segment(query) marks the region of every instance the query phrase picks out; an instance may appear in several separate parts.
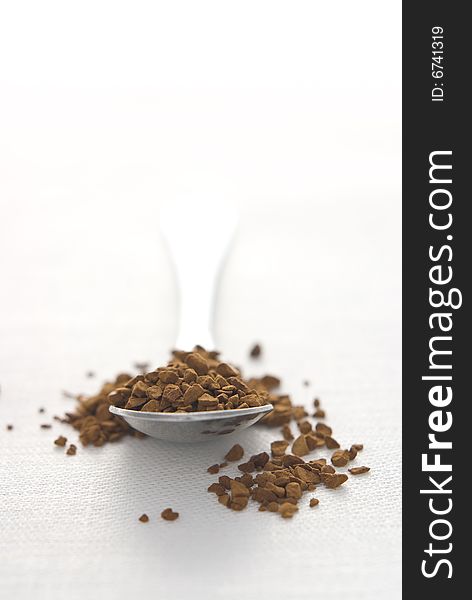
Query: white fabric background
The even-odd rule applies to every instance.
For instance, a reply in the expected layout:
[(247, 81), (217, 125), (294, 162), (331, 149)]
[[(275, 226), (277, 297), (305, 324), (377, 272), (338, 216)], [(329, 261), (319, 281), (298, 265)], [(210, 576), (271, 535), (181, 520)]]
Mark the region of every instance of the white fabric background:
[[(146, 593), (170, 600), (189, 598), (257, 598), (396, 599), (400, 597), (401, 558), (400, 249), (400, 97), (398, 45), (399, 8), (395, 2), (355, 3), (240, 3), (238, 15), (225, 3), (144, 3), (122, 4), (84, 3), (79, 14), (67, 13), (63, 3), (41, 2), (41, 15), (28, 3), (10, 4), (8, 18), (0, 18), (2, 54), (12, 56), (0, 68), (0, 484), (0, 595), (1, 599), (123, 598)], [(102, 448), (81, 449), (71, 458), (51, 443), (60, 432), (75, 441), (75, 432), (55, 422), (51, 431), (38, 427), (69, 408), (72, 401), (61, 398), (61, 389), (92, 394), (100, 382), (144, 359), (159, 365), (174, 342), (177, 328), (176, 289), (158, 230), (159, 204), (208, 191), (239, 204), (242, 223), (219, 287), (214, 336), (226, 357), (243, 366), (247, 374), (269, 371), (281, 376), (294, 401), (308, 405), (319, 394), (338, 439), (345, 445), (361, 441), (366, 446), (356, 463), (370, 465), (371, 474), (351, 479), (341, 490), (316, 490), (321, 505), (310, 510), (304, 497), (298, 515), (287, 521), (251, 508), (239, 514), (225, 509), (205, 490), (214, 479), (205, 468), (221, 459), (235, 439), (188, 447), (131, 439)], [(277, 433), (255, 426), (239, 437), (248, 454), (265, 449)], [(264, 361), (252, 366), (247, 359), (248, 346), (257, 339), (265, 345)], [(181, 512), (179, 520), (169, 524), (158, 517), (167, 505)], [(152, 518), (147, 525), (136, 521), (144, 511)], [(95, 379), (86, 379), (88, 369), (98, 373)]]

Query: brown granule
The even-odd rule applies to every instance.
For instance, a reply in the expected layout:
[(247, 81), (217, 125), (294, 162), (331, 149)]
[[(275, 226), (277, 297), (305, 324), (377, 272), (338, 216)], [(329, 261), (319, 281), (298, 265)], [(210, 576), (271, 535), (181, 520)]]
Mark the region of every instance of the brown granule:
[(348, 476), (344, 474), (337, 473), (333, 474), (329, 473), (323, 473), (322, 476), (322, 480), (325, 486), (331, 489), (334, 489), (338, 487), (348, 480)]
[(208, 466), (207, 472), (211, 474), (215, 474), (219, 472), (220, 468), (220, 466), (219, 464), (215, 464), (209, 467)]
[(170, 508), (166, 508), (168, 509), (163, 510), (161, 514), (161, 517), (165, 520), (172, 521), (176, 520), (179, 516), (179, 513), (175, 512)]
[(287, 424), (283, 426), (281, 432), (284, 439), (289, 442), (292, 441), (293, 441), (294, 437), (291, 430), (289, 425)]
[(292, 518), (294, 514), (298, 511), (298, 507), (296, 505), (286, 502), (285, 502), (280, 505), (279, 509), (280, 515), (281, 513), (282, 518)]
[(333, 453), (333, 454), (331, 458), (331, 461), (333, 465), (338, 467), (342, 467), (346, 466), (350, 459), (350, 455), (348, 450), (338, 450)]
[(217, 483), (214, 483), (209, 486), (207, 491), (211, 493), (215, 493), (218, 496), (225, 494), (225, 489), (221, 484)]
[(14, 428), (12, 424), (7, 424), (6, 428), (8, 431), (12, 431), (13, 429)]
[(314, 413), (313, 417), (323, 419), (326, 417), (326, 412), (322, 409), (317, 409)]
[(357, 449), (354, 448), (354, 446), (351, 446), (350, 450), (348, 452), (349, 456), (349, 460), (351, 460), (351, 461), (355, 459), (357, 455)]
[(289, 444), (289, 442), (284, 440), (282, 441), (275, 441), (271, 443), (271, 451), (272, 457), (279, 457), (285, 455), (285, 452)]
[(314, 401), (314, 405), (315, 409), (319, 408), (320, 406), (320, 402), (319, 398), (315, 398)]
[(50, 424), (41, 424), (40, 427), (42, 429), (49, 429), (53, 426)]
[(364, 448), (363, 444), (352, 444), (354, 445), (350, 446), (359, 452), (363, 450)]
[(309, 504), (310, 507), (314, 507), (318, 505), (319, 503), (319, 499), (315, 498), (311, 498)]
[(141, 515), (138, 520), (143, 523), (145, 523), (149, 522), (149, 518), (147, 514), (145, 514), (145, 513)]
[(258, 343), (257, 343), (251, 348), (250, 353), (250, 357), (253, 358), (258, 358), (260, 357), (262, 352), (262, 348), (260, 344)]
[(239, 444), (235, 444), (227, 453), (224, 458), (228, 461), (233, 462), (240, 460), (244, 454), (244, 450)]
[(59, 436), (54, 442), (54, 444), (58, 446), (63, 447), (65, 446), (67, 442), (67, 438), (63, 436)]
[(330, 436), (325, 436), (324, 439), (326, 446), (329, 449), (335, 449), (340, 448), (340, 446), (338, 442), (333, 438)]
[(77, 448), (74, 444), (70, 444), (70, 445), (66, 452), (67, 455), (72, 455), (70, 456), (76, 455), (77, 449)]
[(93, 371), (87, 371), (86, 373), (86, 377), (88, 378), (92, 378), (95, 377), (95, 372)]
[(370, 471), (370, 467), (364, 466), (358, 466), (360, 467), (355, 467), (348, 469), (351, 474), (356, 475), (362, 474), (366, 473)]
[(305, 420), (306, 421), (302, 421), (297, 424), (300, 432), (303, 434), (307, 434), (311, 432), (312, 431), (312, 427), (311, 423)]
[(142, 373), (145, 373), (149, 368), (150, 364), (147, 362), (135, 362), (133, 365), (134, 368)]
[(246, 473), (252, 473), (255, 469), (256, 468), (254, 462), (250, 461), (246, 462), (239, 465), (238, 464), (238, 468), (241, 472)]
[(38, 410), (39, 413), (42, 414), (46, 411), (45, 410), (43, 407), (40, 407)]
[(303, 434), (296, 438), (292, 445), (292, 453), (295, 455), (300, 457), (309, 454), (310, 450), (307, 444), (306, 436)]

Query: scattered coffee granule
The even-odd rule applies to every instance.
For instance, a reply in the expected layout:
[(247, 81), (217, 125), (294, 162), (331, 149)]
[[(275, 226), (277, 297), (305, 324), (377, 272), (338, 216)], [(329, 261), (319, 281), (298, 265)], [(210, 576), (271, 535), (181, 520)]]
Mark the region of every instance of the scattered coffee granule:
[(262, 348), (260, 344), (256, 343), (252, 348), (250, 351), (250, 357), (253, 358), (259, 358), (262, 352)]
[(354, 444), (350, 447), (353, 448), (359, 452), (363, 450), (364, 447), (363, 444)]
[(333, 474), (329, 473), (323, 473), (322, 476), (322, 480), (325, 486), (329, 488), (334, 489), (338, 487), (348, 480), (348, 476), (344, 474), (338, 473)]
[(346, 466), (350, 459), (350, 455), (348, 450), (338, 450), (333, 453), (331, 460), (332, 464), (338, 467), (342, 467)]
[(70, 444), (70, 445), (66, 452), (67, 455), (76, 455), (77, 449), (77, 448), (74, 444)]
[(175, 512), (170, 508), (168, 508), (163, 511), (162, 510), (161, 517), (165, 520), (172, 521), (176, 520), (179, 516), (179, 513)]
[(42, 429), (49, 429), (53, 426), (50, 424), (41, 424), (40, 427)]
[(308, 380), (304, 380), (303, 383), (304, 386), (307, 387), (311, 384), (310, 383)]
[(139, 517), (139, 521), (143, 523), (145, 523), (149, 522), (149, 519), (148, 515), (144, 513)]
[(348, 451), (349, 455), (349, 460), (351, 460), (351, 461), (355, 459), (357, 455), (357, 449), (354, 448), (354, 446), (351, 446), (350, 450)]
[(219, 464), (215, 464), (209, 467), (208, 466), (207, 472), (213, 474), (214, 474), (218, 473), (220, 469), (220, 465)]
[(319, 408), (320, 406), (320, 402), (319, 398), (315, 398), (314, 401), (314, 405), (315, 409)]
[(325, 444), (328, 449), (335, 449), (340, 448), (340, 444), (333, 438), (330, 436), (325, 436), (324, 438)]
[(39, 413), (42, 414), (46, 411), (45, 410), (43, 407), (40, 407), (38, 410)]
[(149, 369), (150, 365), (148, 362), (135, 362), (133, 366), (134, 368), (142, 373), (144, 373)]
[(305, 420), (298, 423), (298, 427), (300, 432), (303, 434), (307, 434), (311, 432), (312, 430), (312, 424)]
[(323, 419), (326, 417), (326, 412), (322, 409), (317, 409), (314, 413), (313, 417)]
[(351, 474), (356, 475), (362, 474), (366, 473), (370, 471), (370, 467), (364, 466), (358, 466), (360, 467), (355, 467), (348, 469)]
[(240, 460), (244, 454), (244, 450), (239, 444), (235, 444), (227, 453), (224, 458), (228, 461), (233, 462)]
[(6, 427), (6, 428), (8, 431), (12, 431), (13, 429), (13, 425), (9, 424)]
[(307, 444), (306, 436), (303, 434), (296, 438), (292, 445), (292, 453), (295, 455), (300, 457), (309, 454), (310, 450)]
[(280, 515), (281, 513), (282, 518), (292, 518), (294, 514), (298, 511), (298, 507), (296, 505), (286, 502), (285, 502), (280, 505), (279, 509)]
[(311, 498), (309, 504), (310, 507), (314, 507), (318, 505), (319, 503), (319, 499), (315, 498)]
[(289, 442), (284, 440), (282, 441), (275, 441), (271, 443), (271, 451), (272, 457), (279, 457), (285, 455), (285, 452), (289, 444)]
[(228, 467), (228, 463), (227, 462), (223, 462), (219, 464), (219, 468), (221, 469), (226, 467), (227, 465)]
[(58, 446), (63, 447), (65, 446), (67, 442), (67, 438), (61, 435), (54, 441), (54, 444)]
[(226, 493), (226, 488), (222, 485), (219, 483), (214, 483), (209, 486), (207, 491), (211, 493), (215, 493), (218, 496), (222, 495)]
[(83, 446), (91, 445), (100, 446), (108, 442), (114, 442), (127, 435), (141, 438), (145, 436), (129, 427), (125, 421), (109, 412), (109, 407), (112, 403), (108, 396), (112, 392), (116, 392), (117, 396), (123, 394), (126, 398), (130, 391), (122, 386), (132, 378), (129, 374), (124, 373), (118, 375), (113, 382), (105, 383), (97, 394), (89, 397), (73, 396), (78, 402), (75, 412), (67, 412), (62, 422), (72, 425), (79, 433), (79, 438)]
[(86, 377), (88, 378), (92, 378), (95, 377), (95, 372), (93, 371), (87, 371), (86, 373)]
[(283, 426), (281, 432), (284, 439), (289, 442), (292, 441), (293, 441), (294, 437), (291, 430), (289, 424), (288, 426), (287, 424)]

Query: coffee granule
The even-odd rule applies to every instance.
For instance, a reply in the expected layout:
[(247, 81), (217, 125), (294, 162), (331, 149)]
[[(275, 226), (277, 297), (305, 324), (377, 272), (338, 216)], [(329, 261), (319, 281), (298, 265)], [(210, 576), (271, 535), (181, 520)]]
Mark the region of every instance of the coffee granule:
[(281, 513), (282, 518), (292, 518), (294, 514), (298, 511), (298, 507), (296, 505), (286, 502), (285, 502), (280, 505), (279, 509), (280, 515)]
[(224, 458), (228, 461), (233, 462), (240, 460), (244, 454), (244, 450), (239, 444), (235, 444), (227, 453)]
[(144, 513), (139, 517), (139, 521), (143, 523), (145, 523), (149, 522), (149, 519), (148, 515)]
[(49, 429), (53, 426), (50, 424), (41, 424), (40, 427), (42, 429)]
[(95, 377), (95, 372), (93, 371), (87, 371), (86, 373), (86, 377), (88, 378), (92, 378)]
[(333, 438), (330, 436), (325, 436), (324, 439), (326, 446), (329, 449), (335, 449), (340, 448), (340, 446), (338, 442)]
[(285, 452), (289, 444), (289, 442), (284, 440), (285, 441), (275, 441), (271, 443), (271, 451), (272, 457), (279, 457), (285, 455)]
[(70, 456), (76, 455), (77, 449), (77, 448), (74, 444), (70, 444), (70, 445), (66, 452), (67, 455), (72, 455)]
[(220, 465), (219, 464), (215, 464), (209, 467), (208, 466), (207, 472), (213, 474), (214, 474), (218, 473), (220, 469)]
[(342, 467), (346, 466), (350, 459), (350, 455), (348, 450), (338, 450), (333, 453), (331, 460), (332, 464), (338, 467)]
[(6, 428), (8, 431), (12, 431), (13, 430), (13, 426), (12, 424), (8, 424), (6, 427)]
[(294, 440), (294, 437), (291, 430), (289, 424), (288, 426), (287, 424), (283, 426), (281, 432), (284, 439), (289, 442)]
[(319, 503), (319, 499), (315, 498), (311, 498), (309, 504), (310, 507), (314, 507), (318, 505)]
[(256, 343), (252, 348), (250, 351), (250, 357), (252, 358), (256, 358), (260, 357), (262, 352), (262, 348), (260, 344)]
[(364, 466), (358, 466), (360, 467), (355, 467), (348, 469), (351, 474), (356, 475), (362, 474), (366, 473), (370, 471), (370, 467)]
[(63, 436), (59, 436), (54, 442), (54, 444), (58, 446), (63, 447), (65, 446), (67, 442), (67, 438)]
[(40, 407), (38, 410), (39, 413), (42, 414), (46, 411), (45, 410), (43, 407)]
[(170, 508), (166, 508), (168, 509), (163, 510), (161, 514), (161, 517), (165, 520), (172, 521), (176, 520), (179, 516), (179, 513), (175, 512)]

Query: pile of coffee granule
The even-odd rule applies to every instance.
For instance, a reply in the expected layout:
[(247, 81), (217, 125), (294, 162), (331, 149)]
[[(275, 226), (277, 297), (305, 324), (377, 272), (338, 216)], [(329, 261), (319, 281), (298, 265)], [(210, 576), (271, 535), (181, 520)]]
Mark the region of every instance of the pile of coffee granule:
[(79, 439), (84, 446), (91, 444), (95, 446), (101, 446), (108, 442), (114, 442), (126, 435), (132, 435), (136, 437), (144, 437), (144, 435), (128, 426), (125, 421), (109, 412), (109, 407), (112, 403), (108, 395), (131, 380), (131, 376), (127, 374), (119, 374), (113, 382), (105, 383), (97, 394), (90, 397), (76, 396), (78, 403), (74, 412), (67, 412), (64, 418), (59, 420), (72, 426), (79, 431)]
[(240, 409), (265, 405), (269, 403), (269, 394), (266, 388), (253, 386), (242, 378), (240, 371), (235, 367), (219, 360), (219, 353), (215, 351), (206, 351), (202, 346), (196, 346), (191, 352), (173, 351), (173, 356), (167, 365), (152, 371), (138, 375), (114, 388), (108, 396), (110, 402), (118, 407), (130, 410), (149, 412), (180, 413)]
[[(232, 478), (226, 475), (220, 476), (217, 481), (209, 486), (208, 492), (217, 494), (218, 502), (231, 509), (238, 511), (244, 510), (251, 500), (259, 503), (259, 510), (279, 513), (284, 518), (291, 518), (298, 510), (298, 504), (304, 493), (314, 492), (319, 484), (331, 489), (338, 488), (348, 480), (348, 474), (337, 471), (335, 467), (343, 467), (356, 458), (358, 452), (364, 448), (361, 444), (354, 444), (348, 449), (341, 450), (339, 444), (332, 436), (332, 428), (319, 421), (315, 426), (296, 411), (302, 418), (296, 422), (300, 433), (296, 438), (292, 433), (289, 423), (285, 421), (281, 431), (283, 439), (273, 441), (270, 445), (270, 453), (264, 452), (251, 456), (247, 461), (237, 465), (241, 474)], [(331, 456), (331, 464), (324, 458), (314, 458), (307, 461), (301, 457), (322, 448), (335, 449)], [(225, 455), (226, 460), (237, 461), (242, 458), (245, 450), (237, 443)], [(362, 466), (348, 469), (353, 476), (369, 472), (369, 467)], [(316, 507), (320, 501), (313, 496), (309, 501), (309, 507)], [(284, 420), (290, 421), (294, 415), (292, 407)], [(320, 401), (316, 399), (314, 408), (319, 411)], [(287, 451), (291, 442), (291, 453)]]

